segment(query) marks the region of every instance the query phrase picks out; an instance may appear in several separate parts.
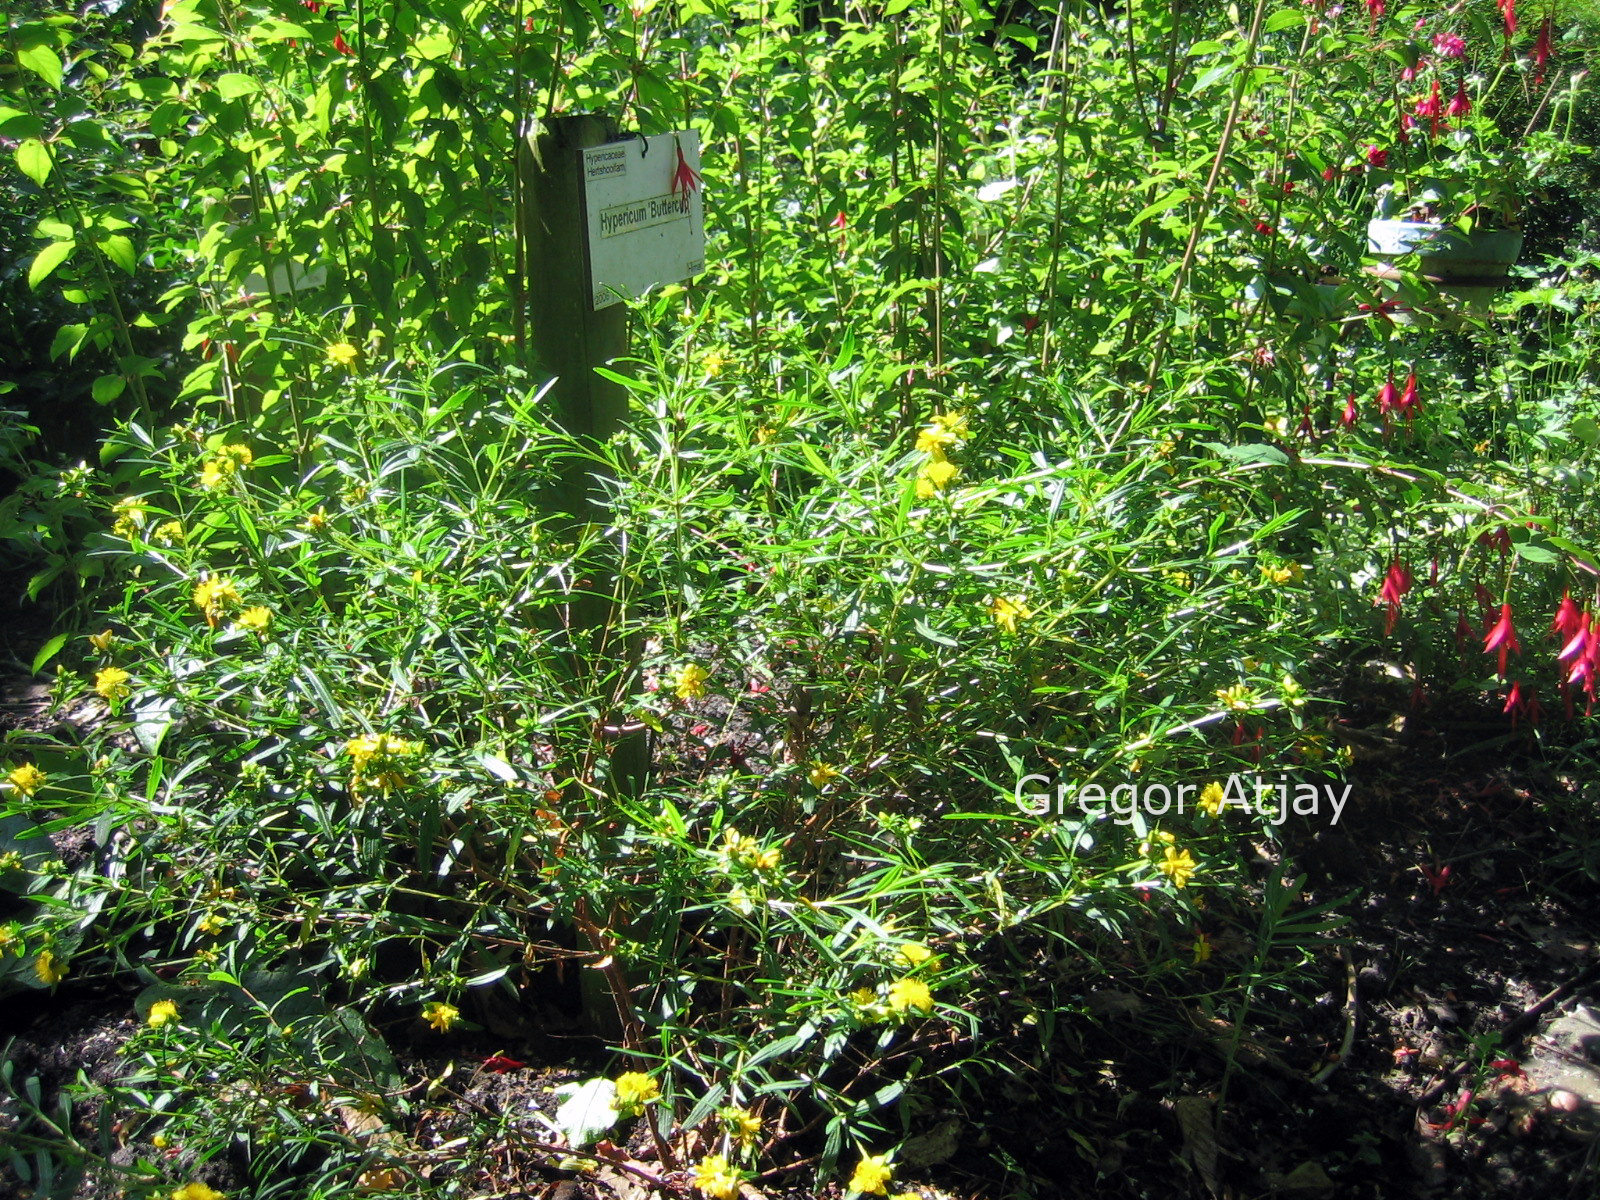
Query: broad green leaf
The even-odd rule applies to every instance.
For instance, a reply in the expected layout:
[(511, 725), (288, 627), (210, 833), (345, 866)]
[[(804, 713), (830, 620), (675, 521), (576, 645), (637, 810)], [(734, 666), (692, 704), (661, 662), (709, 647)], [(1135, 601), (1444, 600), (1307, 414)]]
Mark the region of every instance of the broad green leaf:
[(124, 235), (115, 234), (106, 238), (101, 244), (101, 248), (110, 260), (128, 274), (132, 275), (135, 269), (136, 255), (132, 241)]
[(15, 152), (15, 158), (19, 169), (37, 185), (43, 186), (51, 171), (52, 165), (49, 153), (42, 141), (36, 138), (30, 138), (20, 143)]
[(101, 404), (109, 404), (121, 396), (127, 385), (126, 379), (120, 375), (108, 375), (99, 376), (92, 385), (92, 396), (95, 402)]
[(1263, 32), (1269, 34), (1304, 24), (1305, 17), (1302, 11), (1297, 8), (1285, 8), (1275, 12), (1265, 20)]
[(216, 90), (226, 99), (232, 99), (256, 93), (262, 89), (262, 83), (254, 77), (246, 74), (233, 72), (224, 74), (218, 77), (215, 82)]
[(0, 136), (20, 140), (26, 138), (37, 138), (43, 136), (44, 126), (42, 121), (23, 110), (0, 104)]
[(60, 89), (64, 73), (62, 60), (52, 45), (36, 44), (20, 51), (17, 55), (18, 63), (40, 77), (54, 89)]
[(28, 279), (29, 287), (34, 290), (60, 266), (70, 258), (76, 248), (75, 241), (56, 241), (45, 247), (35, 258), (30, 268)]

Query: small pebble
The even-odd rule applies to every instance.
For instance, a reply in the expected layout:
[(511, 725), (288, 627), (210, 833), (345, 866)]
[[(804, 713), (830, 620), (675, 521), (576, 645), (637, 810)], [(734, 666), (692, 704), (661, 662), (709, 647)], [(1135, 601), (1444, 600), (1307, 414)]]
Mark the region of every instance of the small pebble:
[(1550, 1093), (1549, 1100), (1550, 1106), (1560, 1111), (1571, 1113), (1579, 1110), (1583, 1104), (1582, 1098), (1575, 1093), (1564, 1089), (1559, 1089)]

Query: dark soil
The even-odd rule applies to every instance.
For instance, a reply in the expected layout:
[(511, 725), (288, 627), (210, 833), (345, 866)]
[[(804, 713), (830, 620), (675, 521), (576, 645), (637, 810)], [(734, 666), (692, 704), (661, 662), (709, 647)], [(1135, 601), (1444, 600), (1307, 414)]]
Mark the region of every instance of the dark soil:
[[(1347, 731), (1364, 752), (1351, 774), (1352, 802), (1339, 827), (1285, 832), (1285, 844), (1253, 844), (1263, 884), (1285, 857), (1302, 886), (1291, 913), (1331, 902), (1346, 922), (1332, 932), (1281, 930), (1268, 961), (1283, 973), (1260, 981), (1241, 1025), (1238, 978), (1253, 954), (1260, 912), (1207, 913), (1205, 929), (1215, 951), (1177, 986), (1150, 986), (1138, 946), (1127, 947), (1125, 976), (1063, 958), (1059, 942), (1025, 934), (975, 948), (1014, 978), (1020, 963), (1062, 1007), (1042, 1015), (1011, 990), (983, 999), (987, 1058), (1011, 1068), (968, 1084), (964, 1110), (918, 1114), (911, 1128), (923, 1166), (899, 1172), (893, 1189), (935, 1197), (1290, 1197), (1294, 1200), (1593, 1196), (1600, 1192), (1599, 1089), (1577, 1094), (1524, 1075), (1556, 1019), (1585, 1003), (1600, 1008), (1600, 838), (1590, 760), (1510, 732), (1496, 712), (1396, 718), (1381, 707), (1354, 708), (1371, 726)], [(567, 1168), (535, 1112), (554, 1113), (556, 1084), (592, 1076), (606, 1061), (555, 1006), (533, 1015), (483, 1014), (481, 1035), (387, 1030), (416, 1118), (404, 1135), (419, 1147), (472, 1146), (449, 1170), (472, 1196), (642, 1196), (640, 1170), (683, 1181), (659, 1160), (650, 1133), (637, 1122), (615, 1152), (636, 1169), (587, 1173)], [(136, 1028), (131, 991), (88, 990), (69, 981), (55, 992), (0, 1001), (12, 1090), (34, 1078), (46, 1113), (71, 1092), (71, 1132), (91, 1146), (108, 1137), (122, 1162), (155, 1154), (125, 1113), (104, 1112), (94, 1092), (126, 1070), (117, 1050)], [(0, 727), (39, 730), (55, 719), (25, 664), (46, 627), (38, 619), (12, 624), (0, 647), (13, 675), (0, 683)], [(837, 1184), (812, 1192), (804, 1161), (758, 1182), (761, 1196), (838, 1196)], [(244, 1185), (237, 1163), (212, 1161), (192, 1175), (223, 1190)], [(1562, 1053), (1600, 1080), (1600, 1036)], [(95, 1175), (67, 1195), (118, 1196), (114, 1177)], [(29, 1195), (13, 1169), (0, 1164), (0, 1200)], [(0, 1146), (19, 1123), (17, 1101), (0, 1098)], [(702, 762), (744, 749), (700, 742)]]

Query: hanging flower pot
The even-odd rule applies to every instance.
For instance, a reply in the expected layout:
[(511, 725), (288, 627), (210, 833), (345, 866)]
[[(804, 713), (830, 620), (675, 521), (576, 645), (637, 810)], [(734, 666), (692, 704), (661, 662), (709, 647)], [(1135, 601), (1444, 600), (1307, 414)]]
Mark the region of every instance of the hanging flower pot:
[[(1384, 279), (1398, 279), (1410, 270), (1439, 289), (1468, 300), (1487, 300), (1496, 290), (1506, 284), (1510, 268), (1516, 263), (1524, 240), (1520, 230), (1499, 228), (1475, 229), (1467, 234), (1450, 224), (1377, 218), (1368, 223), (1368, 253), (1388, 261), (1366, 268), (1367, 273)], [(1395, 260), (1411, 259), (1404, 270), (1394, 265)]]

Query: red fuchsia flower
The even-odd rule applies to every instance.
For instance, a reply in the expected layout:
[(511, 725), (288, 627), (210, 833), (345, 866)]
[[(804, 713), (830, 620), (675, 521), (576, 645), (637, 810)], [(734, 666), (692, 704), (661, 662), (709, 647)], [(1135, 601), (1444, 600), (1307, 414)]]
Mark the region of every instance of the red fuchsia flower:
[(1527, 1075), (1517, 1060), (1505, 1058), (1491, 1061), (1489, 1065), (1491, 1069), (1495, 1070), (1501, 1079), (1510, 1078), (1526, 1079)]
[(1569, 662), (1567, 682), (1573, 684), (1583, 683), (1590, 670), (1589, 654), (1592, 631), (1592, 619), (1588, 611), (1577, 614), (1576, 621), (1564, 635), (1564, 643), (1558, 654), (1558, 663)]
[(681, 186), (685, 200), (701, 183), (701, 175), (689, 166), (680, 144), (676, 149), (677, 165), (669, 190), (669, 195), (676, 195)]
[(1396, 404), (1397, 409), (1404, 417), (1409, 424), (1420, 410), (1416, 375), (1414, 371), (1409, 373), (1405, 387)]
[(1497, 603), (1493, 596), (1482, 583), (1474, 583), (1474, 597), (1479, 606), (1479, 620), (1485, 632), (1490, 628)]
[(1455, 94), (1449, 102), (1445, 111), (1448, 117), (1464, 117), (1470, 114), (1471, 108), (1471, 101), (1466, 92), (1464, 80), (1458, 82), (1458, 87)]
[(302, 5), (315, 14), (319, 14), (324, 6), (322, 0), (302, 0)]
[(1386, 437), (1391, 426), (1391, 419), (1398, 405), (1399, 391), (1395, 386), (1392, 373), (1380, 388), (1377, 400), (1379, 413)]
[(1455, 33), (1441, 33), (1434, 35), (1432, 42), (1435, 52), (1445, 59), (1458, 59), (1463, 57), (1465, 53), (1465, 44), (1463, 39)]
[(1512, 729), (1516, 729), (1522, 721), (1526, 721), (1531, 725), (1537, 725), (1542, 715), (1542, 708), (1533, 689), (1523, 690), (1521, 684), (1518, 682), (1513, 684), (1502, 712), (1510, 714), (1512, 721)]
[(830, 224), (832, 228), (842, 231), (848, 226), (848, 218), (846, 213), (840, 210)]
[(1413, 82), (1416, 76), (1417, 70), (1417, 66), (1408, 65), (1402, 69), (1400, 76), (1401, 81), (1406, 83)]
[(1255, 232), (1259, 235), (1268, 237), (1276, 235), (1277, 231), (1274, 226), (1264, 221), (1257, 221), (1254, 225)]
[(1546, 16), (1539, 25), (1534, 52), (1534, 60), (1537, 70), (1536, 85), (1543, 84), (1546, 64), (1552, 55), (1551, 37), (1552, 33), (1552, 17)]
[(1347, 396), (1347, 400), (1341, 418), (1341, 423), (1347, 430), (1352, 428), (1358, 420), (1358, 411), (1355, 393), (1351, 392)]
[(1570, 595), (1570, 591), (1565, 591), (1552, 623), (1552, 631), (1565, 643), (1582, 626), (1583, 620), (1582, 612)]
[(1509, 531), (1506, 527), (1502, 526), (1494, 530), (1487, 531), (1479, 535), (1477, 540), (1479, 544), (1489, 549), (1497, 549), (1503, 556), (1512, 552), (1513, 545)]
[(1429, 95), (1425, 98), (1417, 101), (1415, 107), (1415, 116), (1429, 118), (1430, 136), (1437, 137), (1442, 127), (1443, 104), (1438, 80), (1435, 78), (1431, 83)]
[(1499, 0), (1499, 6), (1503, 15), (1505, 34), (1508, 39), (1515, 34), (1517, 27), (1517, 18), (1515, 8), (1515, 0)]
[(1501, 678), (1505, 678), (1508, 653), (1514, 651), (1520, 654), (1522, 649), (1515, 633), (1512, 617), (1512, 606), (1508, 603), (1501, 603), (1499, 620), (1487, 634), (1484, 649), (1485, 654), (1498, 653), (1497, 672)]
[(1040, 317), (1031, 314), (1022, 318), (1021, 325), (1024, 335), (1030, 334), (1040, 325)]
[(355, 51), (343, 37), (341, 32), (336, 31), (333, 41), (333, 49), (338, 53), (345, 55), (354, 55)]
[(1385, 0), (1365, 0), (1365, 4), (1371, 18), (1374, 22), (1383, 17), (1385, 13)]
[(1336, 179), (1337, 175), (1335, 168), (1331, 166), (1327, 166), (1323, 170), (1321, 174), (1324, 182), (1331, 183)]
[(1396, 557), (1391, 563), (1385, 576), (1378, 599), (1375, 603), (1387, 605), (1385, 636), (1391, 635), (1397, 620), (1403, 598), (1415, 584), (1411, 571)]
[(1366, 159), (1368, 164), (1376, 169), (1386, 169), (1389, 153), (1388, 149), (1369, 144), (1366, 148)]
[(1419, 868), (1432, 889), (1432, 893), (1436, 897), (1449, 885), (1452, 874), (1452, 868), (1448, 865), (1441, 867), (1432, 867), (1426, 864), (1421, 864)]
[(526, 1067), (527, 1063), (499, 1054), (494, 1054), (483, 1060), (482, 1067), (485, 1071), (501, 1074)]

